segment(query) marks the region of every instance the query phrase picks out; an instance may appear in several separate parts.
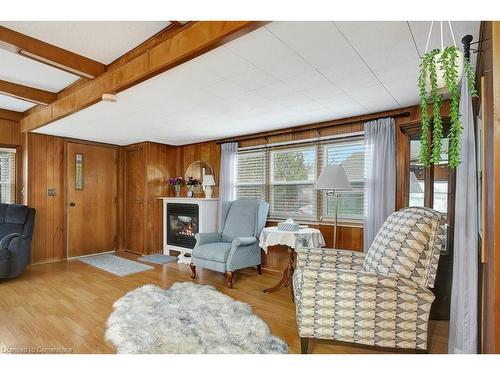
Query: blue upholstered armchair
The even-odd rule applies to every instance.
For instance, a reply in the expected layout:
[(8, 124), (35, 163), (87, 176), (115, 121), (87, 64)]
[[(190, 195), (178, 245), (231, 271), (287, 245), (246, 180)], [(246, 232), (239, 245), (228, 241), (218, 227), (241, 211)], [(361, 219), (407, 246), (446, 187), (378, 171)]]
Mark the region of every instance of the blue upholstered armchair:
[(222, 210), (222, 233), (196, 233), (196, 244), (192, 252), (191, 275), (192, 280), (196, 277), (196, 266), (225, 273), (227, 287), (231, 289), (235, 270), (256, 266), (260, 276), (261, 273), (261, 251), (259, 245), (259, 236), (265, 225), (269, 208), (268, 203), (251, 200), (236, 200), (223, 205)]
[(9, 278), (14, 278), (20, 275), (29, 264), (31, 256), (31, 241), (33, 233), (35, 217), (35, 209), (26, 206), (14, 204), (0, 204), (0, 279)]

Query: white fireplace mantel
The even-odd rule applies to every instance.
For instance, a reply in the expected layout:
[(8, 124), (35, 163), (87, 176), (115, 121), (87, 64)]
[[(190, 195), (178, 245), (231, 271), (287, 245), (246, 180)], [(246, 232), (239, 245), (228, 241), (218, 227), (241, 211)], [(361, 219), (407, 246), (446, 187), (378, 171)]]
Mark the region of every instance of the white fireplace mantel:
[(163, 200), (163, 253), (169, 256), (170, 250), (180, 251), (178, 263), (191, 263), (191, 259), (190, 256), (192, 249), (184, 247), (168, 244), (168, 228), (167, 224), (168, 216), (167, 207), (168, 203), (172, 203), (195, 204), (199, 206), (198, 231), (202, 233), (217, 232), (217, 221), (218, 217), (217, 212), (218, 198), (199, 198), (177, 197), (159, 197), (158, 199)]

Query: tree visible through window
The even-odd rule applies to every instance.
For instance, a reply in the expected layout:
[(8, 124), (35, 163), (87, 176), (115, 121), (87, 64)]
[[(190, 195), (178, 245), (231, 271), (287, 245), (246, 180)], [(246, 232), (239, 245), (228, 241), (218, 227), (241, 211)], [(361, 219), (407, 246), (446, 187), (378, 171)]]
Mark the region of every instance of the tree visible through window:
[(10, 204), (15, 203), (16, 197), (15, 181), (16, 171), (16, 158), (15, 149), (0, 149), (0, 202)]

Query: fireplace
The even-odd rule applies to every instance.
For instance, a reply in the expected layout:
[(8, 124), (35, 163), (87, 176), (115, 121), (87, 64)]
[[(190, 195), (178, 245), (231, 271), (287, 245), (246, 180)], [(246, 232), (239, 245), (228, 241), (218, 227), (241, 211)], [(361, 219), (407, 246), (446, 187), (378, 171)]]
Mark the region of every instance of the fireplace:
[(196, 244), (195, 235), (199, 230), (199, 204), (181, 203), (167, 203), (167, 244), (190, 249), (194, 248), (195, 244)]
[(187, 264), (191, 263), (191, 252), (196, 244), (195, 233), (210, 233), (217, 232), (217, 198), (199, 198), (167, 197), (159, 197), (163, 202), (163, 253), (167, 255), (172, 255), (171, 251), (178, 253), (178, 262)]

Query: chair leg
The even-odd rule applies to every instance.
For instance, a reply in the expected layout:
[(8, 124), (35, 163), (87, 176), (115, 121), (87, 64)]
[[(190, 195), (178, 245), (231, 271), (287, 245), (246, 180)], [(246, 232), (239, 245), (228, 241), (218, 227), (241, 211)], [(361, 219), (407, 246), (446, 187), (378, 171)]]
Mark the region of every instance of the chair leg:
[(226, 286), (230, 289), (231, 289), (233, 285), (233, 281), (234, 273), (235, 272), (229, 271), (227, 272), (226, 273)]
[(260, 263), (258, 266), (257, 264), (257, 269), (258, 275), (262, 275), (262, 269)]
[(191, 272), (191, 279), (195, 279), (196, 277), (196, 266), (194, 266), (191, 262), (190, 266)]
[(308, 354), (309, 338), (305, 337), (300, 337), (301, 354)]

